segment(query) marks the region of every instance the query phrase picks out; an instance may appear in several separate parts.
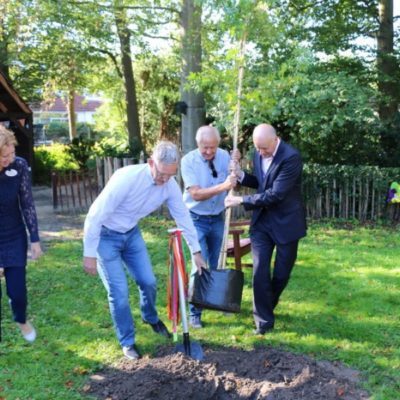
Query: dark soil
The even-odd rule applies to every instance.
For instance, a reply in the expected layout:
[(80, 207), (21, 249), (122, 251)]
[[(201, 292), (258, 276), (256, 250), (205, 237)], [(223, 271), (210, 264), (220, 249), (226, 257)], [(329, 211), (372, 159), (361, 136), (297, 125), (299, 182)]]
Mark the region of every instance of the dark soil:
[(113, 400), (132, 399), (136, 400), (153, 399), (168, 400), (193, 399), (198, 400), (213, 399), (217, 400), (234, 399), (266, 399), (271, 400), (304, 399), (308, 400), (335, 399), (352, 400), (369, 399), (369, 394), (359, 387), (359, 373), (336, 363), (316, 361), (303, 355), (298, 355), (268, 347), (261, 347), (250, 351), (228, 348), (216, 350), (204, 350), (205, 356), (202, 361), (197, 361), (180, 353), (175, 353), (173, 348), (162, 348), (154, 359), (146, 357), (136, 361), (123, 360), (113, 368), (108, 368), (92, 376), (87, 384), (83, 387), (84, 392), (100, 399)]

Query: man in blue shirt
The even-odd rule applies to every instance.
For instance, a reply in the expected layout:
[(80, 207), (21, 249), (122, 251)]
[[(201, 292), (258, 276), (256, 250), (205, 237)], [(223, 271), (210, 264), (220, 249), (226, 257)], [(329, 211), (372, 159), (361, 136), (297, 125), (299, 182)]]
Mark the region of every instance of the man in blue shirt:
[(195, 265), (200, 273), (202, 267), (206, 266), (201, 256), (197, 234), (187, 209), (182, 200), (182, 194), (175, 177), (179, 160), (179, 155), (176, 145), (165, 141), (158, 144), (147, 164), (140, 164), (121, 168), (115, 172), (103, 190), (92, 205), (86, 217), (84, 229), (84, 268), (87, 273), (94, 275), (98, 272), (108, 293), (109, 307), (118, 339), (122, 347), (123, 353), (128, 359), (136, 359), (140, 357), (135, 341), (135, 328), (130, 307), (128, 285), (124, 264), (128, 273), (136, 282), (139, 288), (141, 317), (143, 321), (151, 326), (154, 332), (169, 338), (170, 334), (158, 315), (156, 308), (156, 298), (157, 286), (150, 259), (138, 225), (139, 221), (165, 203), (178, 226), (182, 231), (192, 253)]
[[(184, 190), (183, 199), (189, 210), (198, 235), (202, 254), (210, 269), (217, 269), (219, 256), (224, 232), (224, 200), (228, 191), (236, 185), (236, 176), (229, 173), (230, 157), (228, 152), (218, 147), (220, 142), (220, 135), (217, 129), (211, 126), (201, 126), (196, 133), (196, 140), (198, 148), (185, 155), (181, 161), (181, 172), (184, 183)], [(194, 328), (202, 328), (201, 315), (202, 310), (190, 304), (190, 325)]]

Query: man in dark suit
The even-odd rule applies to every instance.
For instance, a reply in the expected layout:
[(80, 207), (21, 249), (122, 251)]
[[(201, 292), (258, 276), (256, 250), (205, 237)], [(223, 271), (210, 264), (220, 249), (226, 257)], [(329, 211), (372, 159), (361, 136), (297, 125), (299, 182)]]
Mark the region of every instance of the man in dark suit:
[[(257, 189), (257, 193), (251, 195), (239, 196), (228, 195), (225, 201), (227, 207), (236, 206), (242, 204), (246, 210), (253, 210), (250, 232), (253, 260), (253, 313), (256, 326), (255, 334), (264, 334), (273, 329), (275, 320), (274, 309), (278, 303), (280, 296), (287, 284), (296, 259), (299, 239), (306, 235), (306, 224), (301, 192), (302, 159), (298, 151), (278, 137), (273, 126), (266, 124), (260, 124), (253, 131), (253, 142), (256, 150), (253, 158), (254, 174), (249, 174), (237, 169), (238, 180), (245, 186)], [(276, 246), (276, 254), (274, 268), (271, 277), (271, 257)]]

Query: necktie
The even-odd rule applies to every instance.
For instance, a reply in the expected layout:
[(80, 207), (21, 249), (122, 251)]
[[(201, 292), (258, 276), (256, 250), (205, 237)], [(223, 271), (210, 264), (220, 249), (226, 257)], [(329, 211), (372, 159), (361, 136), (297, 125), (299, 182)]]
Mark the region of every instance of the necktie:
[(212, 175), (215, 179), (216, 178), (218, 177), (218, 174), (216, 170), (214, 165), (213, 160), (208, 160), (208, 164), (210, 169), (211, 169)]

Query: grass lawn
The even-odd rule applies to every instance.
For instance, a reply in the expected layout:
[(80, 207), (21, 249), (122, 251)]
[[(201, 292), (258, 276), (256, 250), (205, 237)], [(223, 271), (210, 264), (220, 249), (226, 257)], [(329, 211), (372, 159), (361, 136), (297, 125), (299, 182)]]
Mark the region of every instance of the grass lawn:
[[(251, 311), (251, 270), (247, 270), (241, 314), (229, 316), (213, 311), (204, 312), (205, 329), (191, 333), (192, 337), (207, 346), (235, 346), (249, 349), (266, 344), (309, 355), (315, 358), (341, 362), (362, 372), (373, 399), (400, 399), (400, 258), (399, 231), (387, 228), (365, 228), (341, 229), (326, 225), (311, 225), (307, 238), (301, 241), (298, 260), (291, 279), (278, 307), (275, 330), (263, 338), (252, 336), (253, 322)], [(84, 275), (81, 265), (82, 246), (80, 241), (64, 242), (53, 242), (44, 257), (29, 266), (28, 282), (29, 286), (30, 316), (38, 331), (38, 340), (32, 345), (25, 343), (11, 319), (10, 311), (4, 296), (2, 300), (3, 316), (3, 341), (0, 345), (0, 399), (38, 399), (83, 399), (80, 390), (89, 374), (105, 365), (112, 364), (120, 359), (121, 353), (111, 324), (105, 291), (98, 277)], [(166, 323), (167, 222), (151, 219), (142, 226), (159, 282), (158, 303), (161, 317)], [(153, 334), (150, 327), (141, 323), (137, 305), (138, 301), (137, 290), (132, 283), (131, 298), (137, 329), (137, 343), (142, 351), (151, 355), (159, 344), (167, 344), (167, 340)]]

